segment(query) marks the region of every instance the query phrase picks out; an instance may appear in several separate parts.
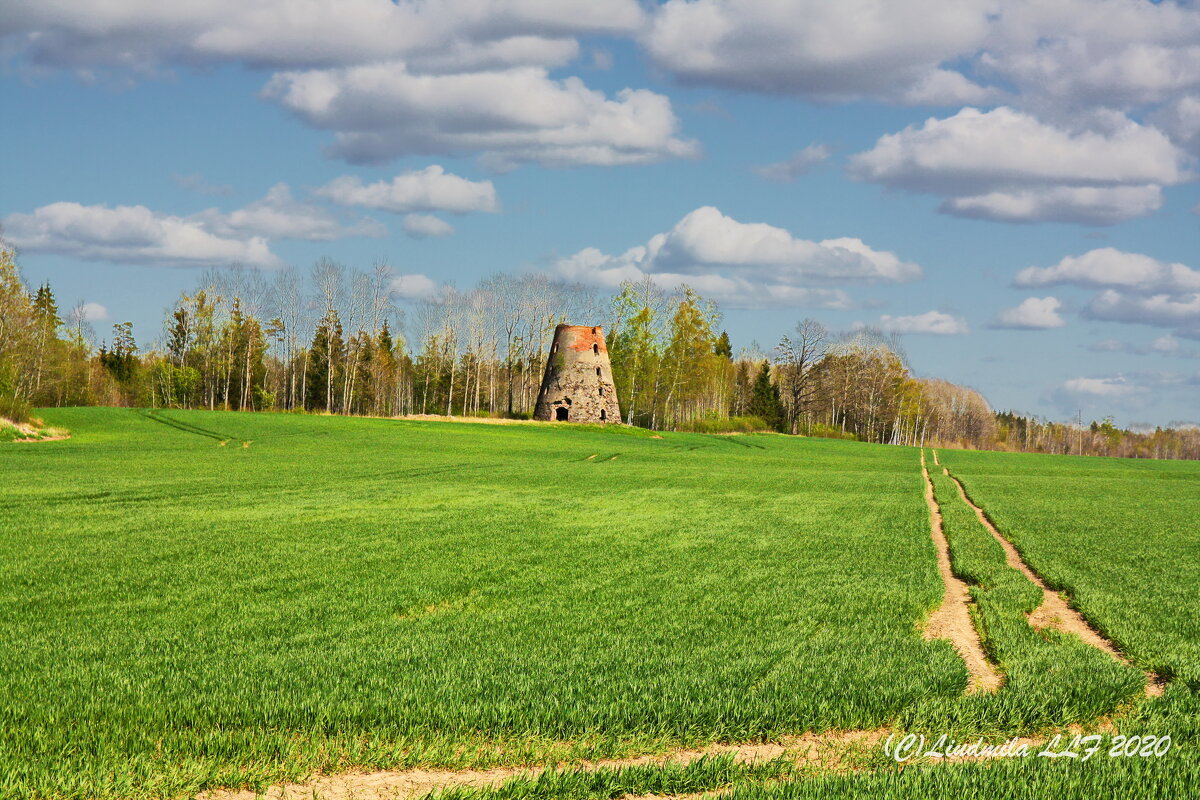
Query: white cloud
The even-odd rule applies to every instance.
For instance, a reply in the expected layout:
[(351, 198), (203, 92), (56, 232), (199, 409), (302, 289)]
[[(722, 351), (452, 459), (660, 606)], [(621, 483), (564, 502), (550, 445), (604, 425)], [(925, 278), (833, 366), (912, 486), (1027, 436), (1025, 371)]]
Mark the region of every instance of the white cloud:
[(970, 0), (948, 4), (934, 0), (875, 2), (868, 0), (800, 0), (786, 4), (769, 0), (671, 0), (658, 9), (644, 42), (655, 61), (683, 81), (826, 100), (839, 100), (864, 97), (930, 103), (981, 102), (983, 90), (955, 72), (953, 78), (939, 67), (943, 62), (981, 47), (989, 30), (986, 13), (993, 3)]
[(358, 177), (343, 176), (316, 190), (316, 194), (341, 205), (365, 207), (404, 214), (416, 211), (444, 211), (460, 214), (477, 211), (496, 212), (499, 208), (493, 183), (488, 180), (475, 182), (447, 172), (440, 165), (431, 165), (421, 170), (405, 172), (388, 181), (379, 181), (365, 186)]
[(1085, 316), (1092, 319), (1108, 321), (1143, 324), (1168, 327), (1200, 328), (1200, 293), (1177, 295), (1163, 294), (1141, 295), (1120, 292), (1112, 289), (1107, 289), (1097, 295), (1084, 309)]
[(199, 213), (194, 219), (202, 220), (209, 229), (221, 235), (232, 236), (259, 236), (275, 239), (296, 239), (314, 241), (327, 241), (353, 236), (381, 236), (386, 234), (386, 229), (374, 219), (366, 218), (347, 225), (321, 206), (296, 200), (287, 184), (279, 183), (271, 188), (264, 197), (242, 208), (227, 213), (212, 209)]
[(1098, 398), (1127, 398), (1144, 394), (1148, 391), (1145, 387), (1130, 382), (1123, 376), (1118, 375), (1114, 377), (1096, 378), (1088, 378), (1084, 377), (1071, 379), (1064, 382), (1061, 387), (1066, 393), (1073, 395), (1083, 395)]
[(1154, 123), (1171, 136), (1172, 140), (1182, 147), (1187, 148), (1192, 154), (1200, 154), (1200, 97), (1190, 93), (1159, 109), (1152, 117)]
[(760, 92), (790, 94), (823, 101), (874, 99), (898, 104), (977, 105), (1005, 101), (1043, 112), (1069, 114), (1093, 107), (1126, 110), (1164, 103), (1200, 87), (1200, 14), (1194, 4), (1109, 0), (963, 0), (950, 4), (927, 0), (844, 0), (835, 3), (822, 0), (672, 0), (659, 7), (643, 40), (655, 62), (682, 81)]
[(109, 207), (105, 205), (84, 206), (73, 202), (57, 202), (36, 209), (32, 214), (12, 214), (4, 219), (5, 234), (25, 251), (54, 253), (87, 260), (170, 266), (222, 265), (237, 262), (248, 266), (275, 268), (282, 262), (269, 250), (265, 237), (236, 238), (212, 233), (201, 219), (160, 214), (140, 205)]
[(632, 35), (642, 28), (646, 16), (638, 0), (439, 0), (265, 0), (249, 3), (232, 0), (181, 1), (129, 0), (84, 5), (66, 0), (11, 0), (0, 24), (0, 52), (23, 68), (38, 70), (72, 69), (89, 83), (111, 74), (123, 80), (158, 74), (165, 69), (232, 63), (276, 71), (261, 96), (279, 102), (312, 125), (338, 133), (328, 152), (355, 163), (380, 162), (399, 155), (481, 153), (499, 170), (529, 161), (553, 166), (645, 163), (700, 153), (696, 143), (676, 136), (678, 122), (665, 95), (628, 88), (611, 98), (587, 88), (576, 76), (552, 81), (547, 72), (575, 62), (582, 52), (577, 35)]
[(927, 72), (912, 84), (902, 89), (893, 100), (905, 105), (981, 105), (998, 101), (1004, 94), (999, 90), (978, 85), (960, 73), (945, 69), (937, 69)]
[(423, 274), (402, 274), (393, 279), (389, 288), (392, 293), (402, 298), (409, 299), (420, 299), (430, 297), (436, 294), (439, 289), (439, 284)]
[(1126, 108), (1161, 102), (1200, 83), (1197, 43), (1200, 39), (1200, 14), (1186, 4), (1139, 2), (1120, 0), (1059, 0), (1053, 1), (1005, 2), (995, 20), (993, 36), (977, 63), (977, 71), (997, 76), (1030, 96), (1030, 101), (1047, 108), (1057, 106), (1070, 110), (1086, 107)]
[(1045, 109), (1091, 107), (1125, 108), (1169, 101), (1200, 88), (1200, 14), (1189, 4), (1096, 0), (961, 0), (950, 5), (936, 0), (793, 0), (675, 0), (659, 5), (627, 0), (438, 0), (262, 0), (252, 3), (223, 0), (161, 2), (142, 0), (83, 4), (69, 0), (10, 0), (6, 4), (0, 46), (37, 68), (69, 68), (91, 77), (104, 68), (144, 74), (167, 66), (236, 63), (255, 68), (292, 69), (347, 66), (401, 60), (423, 74), (480, 71), (527, 65), (562, 67), (582, 54), (577, 36), (593, 34), (638, 37), (656, 63), (683, 81), (826, 100), (875, 99), (904, 104), (979, 104), (996, 102), (997, 86), (1029, 105)]
[(91, 302), (86, 302), (79, 309), (81, 322), (102, 322), (109, 319), (109, 313), (107, 308), (99, 303)]
[(483, 153), (487, 162), (497, 168), (509, 168), (529, 161), (551, 166), (638, 164), (699, 155), (698, 144), (677, 137), (679, 123), (666, 97), (647, 90), (623, 89), (612, 100), (573, 77), (553, 81), (544, 68), (532, 67), (449, 75), (415, 75), (401, 61), (348, 68), (277, 73), (265, 87), (263, 96), (282, 105), (313, 126), (336, 132), (328, 154), (356, 163), (381, 162), (401, 155)]
[(403, 57), (428, 69), (483, 68), (521, 64), (561, 65), (577, 55), (576, 34), (627, 34), (640, 26), (644, 15), (635, 0), (613, 0), (600, 4), (587, 0), (440, 0), (436, 4), (409, 0), (262, 0), (252, 3), (229, 0), (166, 3), (149, 0), (81, 4), (67, 0), (14, 0), (6, 4), (3, 32), (33, 64), (86, 70), (106, 66), (146, 70), (163, 63), (185, 64), (239, 62), (250, 66), (294, 67), (355, 64)]
[(1160, 131), (1122, 117), (1104, 116), (1102, 130), (1070, 130), (1049, 125), (1024, 112), (1003, 106), (987, 112), (968, 107), (945, 119), (929, 118), (924, 124), (882, 136), (871, 150), (852, 156), (849, 170), (853, 177), (911, 191), (940, 195), (946, 199), (940, 210), (949, 214), (1011, 222), (1063, 221), (1102, 225), (1149, 213), (1161, 206), (1161, 187), (1188, 180), (1187, 156)]
[(828, 145), (820, 144), (811, 144), (798, 151), (785, 161), (760, 166), (755, 168), (758, 175), (766, 180), (777, 182), (792, 182), (798, 177), (806, 174), (816, 165), (828, 159), (832, 155), (832, 150)]
[[(919, 315), (901, 316), (882, 315), (878, 323), (874, 326), (886, 333), (944, 335), (964, 335), (969, 333), (969, 327), (964, 319), (940, 311), (932, 310)], [(857, 323), (858, 327), (864, 327), (863, 323)]]
[(1090, 225), (1113, 225), (1129, 219), (1150, 214), (1162, 206), (1162, 191), (1158, 185), (1105, 187), (1062, 186), (1014, 191), (998, 191), (976, 196), (947, 198), (938, 210), (960, 217), (1017, 223), (1030, 222), (1060, 222)]
[(993, 327), (1034, 330), (1063, 327), (1067, 322), (1057, 313), (1063, 304), (1056, 298), (1051, 296), (1043, 298), (1030, 297), (1021, 302), (1017, 307), (1001, 310)]
[(40, 207), (30, 214), (11, 214), (3, 220), (4, 229), (13, 242), (27, 251), (55, 253), (85, 260), (169, 266), (203, 266), (235, 263), (258, 268), (275, 268), (283, 264), (268, 246), (271, 239), (296, 239), (326, 241), (352, 236), (381, 236), (387, 230), (374, 219), (364, 218), (345, 224), (326, 209), (296, 199), (287, 184), (278, 183), (261, 199), (227, 213), (214, 207), (186, 217), (157, 212), (141, 205), (131, 206), (83, 205), (73, 202), (59, 202)]
[(1014, 284), (1023, 287), (1041, 287), (1055, 285), (1069, 285), (1103, 290), (1094, 296), (1083, 310), (1084, 317), (1099, 320), (1180, 328), (1184, 331), (1200, 328), (1200, 272), (1183, 264), (1162, 261), (1143, 254), (1126, 252), (1110, 247), (1095, 249), (1079, 256), (1067, 256), (1051, 267), (1028, 267), (1017, 273)]
[(921, 268), (886, 251), (877, 251), (855, 238), (830, 239), (818, 242), (795, 238), (789, 231), (762, 223), (741, 223), (706, 205), (687, 214), (670, 231), (654, 235), (646, 244), (634, 247), (617, 256), (590, 247), (555, 262), (555, 270), (569, 279), (610, 288), (649, 275), (659, 284), (670, 288), (685, 283), (706, 295), (740, 307), (789, 306), (851, 307), (850, 299), (843, 291), (824, 287), (851, 284), (911, 281), (921, 276)]
[(403, 227), (408, 235), (417, 238), (441, 237), (451, 235), (455, 229), (449, 224), (436, 216), (424, 214), (408, 214), (403, 221)]
[(1022, 287), (1039, 287), (1055, 285), (1070, 285), (1093, 288), (1130, 289), (1145, 292), (1186, 293), (1200, 291), (1200, 272), (1179, 263), (1168, 263), (1142, 254), (1126, 252), (1109, 247), (1095, 249), (1081, 255), (1065, 257), (1056, 265), (1044, 268), (1030, 267), (1022, 270), (1016, 275), (1015, 284)]

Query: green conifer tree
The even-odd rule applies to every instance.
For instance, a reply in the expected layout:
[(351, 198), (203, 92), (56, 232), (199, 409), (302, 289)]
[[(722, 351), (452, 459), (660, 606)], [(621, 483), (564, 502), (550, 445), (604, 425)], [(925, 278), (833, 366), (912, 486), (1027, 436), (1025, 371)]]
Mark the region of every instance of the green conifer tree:
[(783, 419), (779, 389), (771, 380), (769, 360), (764, 360), (751, 390), (751, 397), (748, 411), (750, 415), (760, 417), (774, 430), (781, 430)]
[(730, 340), (727, 332), (722, 331), (716, 342), (714, 349), (715, 355), (732, 359), (733, 353)]

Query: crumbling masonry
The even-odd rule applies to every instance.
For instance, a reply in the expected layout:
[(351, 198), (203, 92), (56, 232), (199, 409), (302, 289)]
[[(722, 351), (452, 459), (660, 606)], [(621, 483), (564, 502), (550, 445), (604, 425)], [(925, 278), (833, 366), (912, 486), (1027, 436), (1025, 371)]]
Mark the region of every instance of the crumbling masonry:
[(547, 360), (546, 370), (533, 417), (538, 420), (601, 423), (619, 423), (621, 418), (608, 355), (602, 328), (598, 326), (575, 326), (563, 324), (556, 327)]

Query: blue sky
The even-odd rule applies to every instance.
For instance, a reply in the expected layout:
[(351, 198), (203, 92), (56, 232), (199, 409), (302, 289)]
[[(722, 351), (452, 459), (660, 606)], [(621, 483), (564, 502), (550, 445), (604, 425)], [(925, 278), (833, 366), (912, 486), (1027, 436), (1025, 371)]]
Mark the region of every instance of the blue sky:
[(667, 288), (686, 282), (720, 301), (734, 345), (770, 345), (806, 315), (842, 331), (864, 323), (900, 332), (915, 372), (974, 386), (995, 405), (1057, 418), (1114, 416), (1122, 423), (1200, 422), (1200, 267), (1195, 154), (1200, 153), (1200, 11), (1181, 5), (1124, 0), (991, 3), (711, 0), (642, 5), (630, 0), (449, 0), (421, 8), (382, 0), (171, 4), (132, 0), (87, 8), (47, 0), (15, 4), (0, 28), (5, 114), (0, 220), (29, 282), (51, 281), (64, 307), (85, 300), (101, 337), (113, 322), (132, 320), (142, 342), (157, 337), (165, 310), (203, 269), (236, 260), (267, 271), (325, 256), (362, 269), (381, 257), (393, 265), (402, 304), (449, 281), (463, 287), (492, 272), (543, 272), (610, 289), (622, 278), (649, 275)]

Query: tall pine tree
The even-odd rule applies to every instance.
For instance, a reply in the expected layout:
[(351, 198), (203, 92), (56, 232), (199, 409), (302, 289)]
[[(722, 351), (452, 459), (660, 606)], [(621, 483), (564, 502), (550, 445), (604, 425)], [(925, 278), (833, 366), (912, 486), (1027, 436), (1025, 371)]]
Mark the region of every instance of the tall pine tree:
[(779, 388), (771, 381), (769, 360), (764, 360), (752, 388), (748, 411), (750, 415), (760, 417), (772, 430), (781, 430), (783, 419)]

